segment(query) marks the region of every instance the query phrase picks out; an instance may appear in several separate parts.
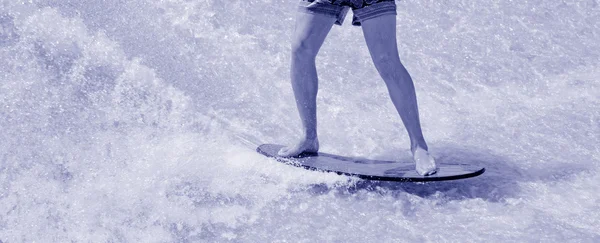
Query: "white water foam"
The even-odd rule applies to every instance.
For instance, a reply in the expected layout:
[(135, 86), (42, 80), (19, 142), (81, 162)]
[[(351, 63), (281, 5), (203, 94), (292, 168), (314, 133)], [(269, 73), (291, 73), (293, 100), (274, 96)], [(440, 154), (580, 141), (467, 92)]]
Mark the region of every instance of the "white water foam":
[[(561, 241), (594, 242), (600, 240), (599, 190), (600, 132), (599, 96), (600, 20), (598, 1), (525, 1), (521, 2), (457, 1), (398, 1), (398, 35), (401, 57), (415, 80), (424, 132), (434, 155), (442, 160), (456, 160), (482, 164), (488, 171), (482, 176), (467, 180), (419, 184), (366, 182), (326, 173), (311, 172), (277, 163), (254, 152), (254, 146), (262, 142), (289, 143), (296, 140), (300, 127), (288, 78), (289, 46), (296, 2), (279, 0), (241, 1), (144, 1), (2, 1), (0, 10), (0, 242), (40, 241), (145, 242), (373, 241), (394, 242), (435, 241)], [(333, 28), (317, 59), (320, 77), (319, 110), (320, 139), (323, 151), (371, 158), (392, 159), (408, 156), (408, 137), (369, 58), (360, 29), (349, 25)]]

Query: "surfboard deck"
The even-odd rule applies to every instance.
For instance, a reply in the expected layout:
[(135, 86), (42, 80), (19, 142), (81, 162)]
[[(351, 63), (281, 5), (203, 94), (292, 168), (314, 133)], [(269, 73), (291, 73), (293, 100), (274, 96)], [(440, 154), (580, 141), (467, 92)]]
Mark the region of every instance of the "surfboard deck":
[(316, 153), (304, 153), (294, 157), (281, 157), (276, 154), (284, 146), (276, 144), (262, 144), (255, 150), (259, 153), (283, 163), (311, 170), (327, 172), (333, 172), (342, 175), (352, 176), (367, 180), (394, 181), (417, 182), (438, 181), (462, 179), (478, 176), (485, 172), (485, 168), (480, 166), (448, 161), (438, 161), (438, 172), (429, 176), (422, 176), (415, 172), (415, 163), (380, 160), (375, 160), (360, 158), (342, 156), (320, 152)]

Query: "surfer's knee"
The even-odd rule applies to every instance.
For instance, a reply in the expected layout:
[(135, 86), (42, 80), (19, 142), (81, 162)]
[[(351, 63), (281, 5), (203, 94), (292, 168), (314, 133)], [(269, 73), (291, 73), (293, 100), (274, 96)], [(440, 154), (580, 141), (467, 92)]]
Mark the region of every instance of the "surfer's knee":
[(407, 71), (400, 61), (398, 57), (395, 57), (387, 55), (383, 55), (378, 58), (373, 60), (376, 67), (378, 71), (381, 76), (386, 82), (391, 81), (404, 81), (403, 77), (407, 76)]
[(376, 67), (380, 72), (384, 71), (385, 72), (391, 72), (399, 67), (403, 67), (401, 63), (398, 55), (395, 55), (391, 53), (381, 52), (383, 53), (373, 53), (372, 55), (372, 59)]
[(312, 41), (306, 40), (297, 40), (292, 42), (292, 54), (293, 58), (298, 59), (311, 58), (315, 58), (318, 52), (319, 48), (320, 47), (316, 44), (310, 42)]

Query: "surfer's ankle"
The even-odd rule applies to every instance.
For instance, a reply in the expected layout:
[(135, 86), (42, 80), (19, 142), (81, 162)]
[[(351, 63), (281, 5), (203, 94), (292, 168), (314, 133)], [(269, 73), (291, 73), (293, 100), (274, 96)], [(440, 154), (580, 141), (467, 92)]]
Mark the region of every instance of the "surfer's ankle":
[(411, 152), (414, 154), (417, 149), (422, 149), (426, 151), (428, 151), (428, 146), (423, 137), (419, 137), (415, 138), (411, 137), (410, 146), (411, 144)]
[(304, 140), (308, 140), (310, 141), (314, 140), (318, 140), (318, 137), (316, 133), (304, 133), (306, 134), (302, 134), (304, 135), (302, 136)]
[(303, 144), (304, 143), (306, 144), (305, 151), (308, 152), (318, 152), (319, 146), (319, 141), (317, 137), (312, 137), (314, 138), (304, 138)]
[(411, 145), (411, 151), (414, 157), (416, 151), (418, 150), (416, 149), (420, 149), (425, 151), (428, 152), (428, 148), (426, 144), (422, 145), (414, 144), (416, 145)]

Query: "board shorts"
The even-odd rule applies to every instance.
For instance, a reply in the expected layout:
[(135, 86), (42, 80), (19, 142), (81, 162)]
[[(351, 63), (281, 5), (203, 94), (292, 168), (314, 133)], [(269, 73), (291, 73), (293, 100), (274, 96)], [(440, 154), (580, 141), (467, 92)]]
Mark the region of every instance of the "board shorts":
[(353, 13), (353, 17), (352, 24), (356, 26), (360, 26), (362, 21), (377, 17), (384, 15), (396, 15), (396, 5), (395, 0), (300, 0), (299, 7), (299, 11), (314, 14), (322, 14), (336, 18), (336, 24), (341, 26), (349, 9), (352, 9)]

